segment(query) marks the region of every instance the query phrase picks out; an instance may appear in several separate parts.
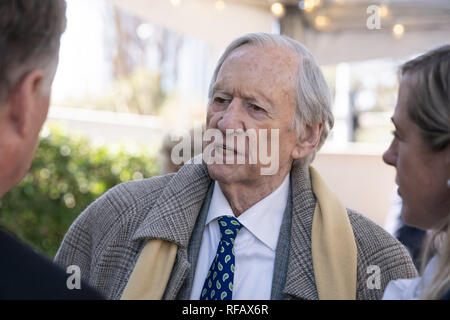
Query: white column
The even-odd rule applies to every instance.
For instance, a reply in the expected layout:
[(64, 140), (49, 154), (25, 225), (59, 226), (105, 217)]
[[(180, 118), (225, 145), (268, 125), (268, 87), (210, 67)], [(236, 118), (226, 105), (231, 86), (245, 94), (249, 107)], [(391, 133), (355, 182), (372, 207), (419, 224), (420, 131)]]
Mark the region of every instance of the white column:
[(333, 145), (343, 145), (350, 141), (352, 127), (349, 101), (350, 85), (350, 66), (346, 63), (341, 63), (336, 66), (335, 98), (333, 112), (335, 119), (335, 124), (333, 130)]

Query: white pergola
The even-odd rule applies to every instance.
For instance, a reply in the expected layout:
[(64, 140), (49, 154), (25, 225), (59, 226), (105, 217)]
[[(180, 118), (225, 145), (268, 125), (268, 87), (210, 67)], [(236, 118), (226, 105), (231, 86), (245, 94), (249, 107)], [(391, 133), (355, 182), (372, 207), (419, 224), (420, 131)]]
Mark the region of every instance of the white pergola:
[[(450, 43), (450, 0), (444, 0), (285, 0), (279, 1), (284, 5), (285, 14), (278, 19), (270, 10), (273, 0), (221, 0), (225, 5), (222, 9), (218, 9), (218, 0), (111, 0), (109, 1), (151, 23), (168, 28), (183, 34), (192, 36), (204, 41), (220, 52), (236, 37), (249, 32), (280, 32), (300, 41), (310, 49), (320, 64), (323, 65), (385, 57), (400, 58), (426, 51), (437, 46)], [(367, 9), (372, 5), (382, 6), (379, 29), (368, 29), (367, 22), (373, 13)], [(395, 24), (403, 24), (404, 34), (399, 38), (394, 37), (392, 29)], [(303, 9), (311, 2), (317, 4), (312, 10)]]
[[(334, 109), (335, 121), (333, 147), (337, 147), (337, 151), (321, 152), (314, 163), (345, 204), (366, 214), (379, 224), (383, 224), (388, 209), (394, 181), (394, 170), (381, 162), (382, 148), (371, 146), (369, 150), (356, 150), (354, 145), (348, 147), (348, 131), (351, 126), (349, 106), (349, 73), (345, 62), (349, 62), (380, 58), (406, 58), (411, 55), (421, 53), (441, 45), (450, 43), (450, 0), (279, 0), (284, 6), (284, 15), (277, 18), (270, 10), (274, 1), (266, 0), (107, 0), (119, 7), (149, 22), (204, 41), (219, 53), (235, 38), (249, 32), (272, 32), (285, 34), (301, 42), (309, 48), (320, 65), (337, 65)], [(366, 25), (371, 13), (366, 10), (372, 5), (378, 5), (381, 10), (380, 28), (371, 29)], [(400, 37), (394, 37), (392, 30), (395, 24), (402, 24), (405, 33)], [(224, 3), (225, 7), (220, 10), (215, 6)], [(307, 5), (312, 3), (317, 4), (313, 9)]]

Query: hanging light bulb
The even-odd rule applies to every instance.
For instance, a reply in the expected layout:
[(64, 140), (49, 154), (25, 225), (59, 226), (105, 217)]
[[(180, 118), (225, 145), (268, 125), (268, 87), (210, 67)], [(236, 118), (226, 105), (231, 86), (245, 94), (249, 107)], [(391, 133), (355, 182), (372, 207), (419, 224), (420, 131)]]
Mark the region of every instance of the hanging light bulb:
[(221, 0), (216, 0), (215, 3), (215, 8), (220, 11), (221, 10), (223, 10), (224, 9), (226, 5), (225, 1)]
[(277, 17), (281, 17), (284, 16), (285, 12), (285, 10), (284, 5), (279, 2), (276, 2), (271, 5), (271, 10), (273, 14)]
[(303, 9), (308, 12), (310, 12), (314, 10), (315, 4), (315, 0), (304, 0), (303, 3)]
[(318, 15), (320, 16), (316, 16), (314, 21), (315, 25), (318, 29), (324, 29), (330, 25), (330, 19), (326, 16)]
[(393, 34), (395, 38), (399, 38), (403, 37), (405, 29), (403, 25), (401, 24), (395, 24), (392, 29)]
[(382, 3), (379, 7), (379, 13), (381, 18), (386, 18), (389, 14), (389, 10), (387, 6), (383, 4)]
[(298, 6), (299, 8), (308, 12), (311, 12), (316, 8), (322, 5), (322, 0), (302, 0), (298, 2)]
[(181, 0), (170, 0), (171, 5), (174, 7), (179, 7), (181, 4)]

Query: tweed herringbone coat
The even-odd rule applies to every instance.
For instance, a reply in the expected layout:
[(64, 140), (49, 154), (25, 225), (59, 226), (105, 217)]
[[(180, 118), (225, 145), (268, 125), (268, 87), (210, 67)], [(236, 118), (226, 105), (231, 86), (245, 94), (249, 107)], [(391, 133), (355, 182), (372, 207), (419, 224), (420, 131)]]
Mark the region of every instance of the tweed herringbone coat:
[[(195, 266), (191, 258), (199, 250), (203, 226), (197, 222), (201, 211), (206, 212), (204, 204), (213, 184), (205, 164), (185, 164), (178, 173), (124, 183), (111, 189), (93, 203), (80, 215), (69, 229), (54, 260), (61, 266), (79, 265), (83, 279), (87, 281), (109, 299), (120, 299), (138, 258), (140, 251), (149, 239), (161, 239), (173, 242), (178, 246), (176, 260), (162, 299), (188, 298), (192, 283)], [(311, 234), (313, 217), (316, 201), (311, 185), (308, 171), (295, 166), (291, 172), (289, 207), (290, 218), (284, 232), (280, 232), (280, 238), (277, 249), (274, 275), (273, 292), (280, 291), (272, 298), (283, 299), (318, 299), (314, 276), (311, 251)], [(385, 287), (390, 280), (418, 276), (407, 250), (395, 239), (379, 226), (355, 211), (347, 209), (357, 245), (357, 299), (381, 299)], [(381, 286), (370, 284), (371, 270), (369, 266), (379, 266)]]

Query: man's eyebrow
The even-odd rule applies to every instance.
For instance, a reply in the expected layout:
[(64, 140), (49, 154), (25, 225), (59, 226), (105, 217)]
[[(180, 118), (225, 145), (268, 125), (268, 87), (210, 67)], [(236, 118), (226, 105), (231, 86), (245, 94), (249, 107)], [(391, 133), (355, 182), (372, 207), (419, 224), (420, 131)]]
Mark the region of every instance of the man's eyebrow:
[[(259, 95), (257, 96), (259, 96), (272, 107), (273, 103), (264, 93), (258, 90), (258, 91), (255, 92)], [(257, 100), (256, 98), (253, 99)]]
[[(241, 92), (238, 92), (238, 96), (239, 95), (243, 98), (251, 102), (256, 102), (256, 103), (262, 100), (265, 102), (264, 105), (269, 108), (272, 112), (274, 110), (273, 103), (264, 93), (258, 90), (259, 91), (255, 91), (257, 96), (253, 95), (245, 94)], [(213, 87), (212, 92), (212, 94), (219, 93), (221, 93), (227, 95), (234, 95), (226, 90), (220, 87), (220, 83), (218, 83)]]
[(213, 95), (215, 93), (221, 93), (230, 95), (229, 94), (226, 90), (225, 90), (221, 88), (219, 83), (217, 84), (213, 87), (212, 91)]

